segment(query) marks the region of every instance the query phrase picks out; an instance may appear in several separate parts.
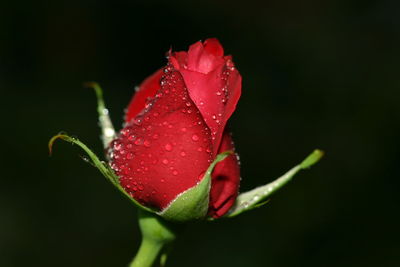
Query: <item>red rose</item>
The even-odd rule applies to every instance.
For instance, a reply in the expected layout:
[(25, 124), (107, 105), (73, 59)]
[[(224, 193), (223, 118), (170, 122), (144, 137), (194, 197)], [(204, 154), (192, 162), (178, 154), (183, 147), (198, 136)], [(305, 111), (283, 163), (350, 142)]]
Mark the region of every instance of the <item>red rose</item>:
[[(234, 149), (230, 135), (226, 128), (226, 123), (234, 111), (241, 93), (241, 76), (234, 66), (230, 56), (224, 56), (224, 50), (216, 38), (192, 44), (187, 52), (169, 52), (167, 66), (153, 74), (142, 83), (128, 106), (125, 119), (126, 124), (117, 137), (110, 145), (109, 154), (111, 165), (118, 177), (121, 185), (132, 197), (143, 205), (161, 212), (167, 208), (176, 198), (189, 189), (194, 187), (203, 179), (205, 172), (218, 153)], [(208, 215), (216, 218), (222, 216), (232, 207), (238, 194), (240, 175), (238, 162), (234, 154), (217, 164), (212, 174), (211, 188), (209, 194), (209, 202)]]

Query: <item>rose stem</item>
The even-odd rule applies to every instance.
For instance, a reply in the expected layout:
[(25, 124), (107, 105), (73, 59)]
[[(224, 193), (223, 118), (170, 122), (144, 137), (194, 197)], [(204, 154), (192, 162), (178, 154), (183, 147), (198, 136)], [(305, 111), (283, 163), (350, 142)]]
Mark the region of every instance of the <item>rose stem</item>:
[(139, 249), (135, 257), (129, 266), (132, 267), (151, 267), (157, 259), (160, 252), (165, 245), (169, 244), (174, 241), (176, 237), (175, 233), (171, 229), (167, 222), (157, 215), (141, 210), (139, 210), (138, 216), (139, 224), (142, 234), (142, 241)]

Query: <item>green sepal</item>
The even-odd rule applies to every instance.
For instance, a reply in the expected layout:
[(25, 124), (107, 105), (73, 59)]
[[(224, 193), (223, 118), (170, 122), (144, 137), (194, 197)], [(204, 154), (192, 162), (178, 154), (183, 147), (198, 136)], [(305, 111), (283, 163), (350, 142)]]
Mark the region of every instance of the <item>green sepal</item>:
[(103, 97), (103, 92), (101, 88), (98, 83), (94, 82), (86, 82), (88, 83), (84, 83), (84, 86), (89, 88), (93, 88), (96, 94), (97, 102), (97, 109), (98, 113), (99, 125), (102, 131), (101, 139), (103, 143), (104, 148), (107, 148), (112, 140), (115, 139), (116, 135), (115, 130), (109, 115), (109, 110), (106, 108), (105, 103)]
[(211, 184), (211, 175), (213, 170), (217, 163), (225, 159), (225, 158), (234, 153), (231, 151), (227, 151), (218, 155), (215, 159), (210, 165), (205, 174), (203, 179), (197, 184), (193, 187), (183, 192), (176, 197), (165, 209), (158, 213), (159, 215), (168, 220), (178, 222), (184, 222), (197, 219), (204, 218), (207, 214), (208, 209), (209, 205), (209, 195)]
[(59, 139), (66, 141), (73, 144), (77, 145), (86, 152), (91, 161), (90, 163), (99, 170), (108, 181), (113, 185), (125, 196), (130, 200), (138, 207), (149, 212), (155, 213), (155, 211), (142, 205), (129, 195), (122, 187), (119, 182), (119, 179), (112, 169), (106, 162), (102, 161), (83, 143), (76, 138), (69, 136), (65, 134), (60, 134), (53, 136), (50, 140), (48, 144), (50, 156), (52, 154), (52, 150), (54, 142)]
[(234, 205), (228, 213), (223, 217), (234, 217), (242, 213), (262, 206), (267, 203), (266, 199), (274, 193), (281, 188), (292, 179), (294, 175), (298, 173), (300, 170), (308, 168), (318, 162), (323, 155), (323, 151), (319, 150), (314, 150), (311, 154), (298, 165), (294, 167), (282, 176), (272, 182), (249, 191), (241, 194), (238, 196)]

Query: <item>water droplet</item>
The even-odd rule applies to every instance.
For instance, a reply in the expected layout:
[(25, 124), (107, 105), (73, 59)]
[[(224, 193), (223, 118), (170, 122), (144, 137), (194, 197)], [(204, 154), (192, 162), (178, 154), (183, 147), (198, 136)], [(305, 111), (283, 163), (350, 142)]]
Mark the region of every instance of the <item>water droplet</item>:
[(162, 162), (162, 163), (166, 165), (170, 162), (166, 159), (163, 159)]
[(178, 171), (177, 170), (173, 170), (172, 173), (174, 176), (178, 175)]
[(182, 157), (186, 156), (186, 152), (185, 151), (181, 151), (180, 154)]
[(133, 123), (137, 125), (140, 125), (142, 123), (142, 119), (141, 118), (137, 118), (133, 120)]
[(143, 143), (143, 139), (141, 138), (139, 138), (135, 140), (134, 143), (136, 145), (142, 145)]
[(203, 148), (202, 147), (198, 147), (197, 151), (202, 152), (203, 150)]
[(198, 175), (198, 180), (202, 180), (205, 174), (205, 172), (203, 172)]
[(202, 101), (200, 101), (199, 105), (202, 106), (204, 105), (204, 102)]
[(187, 102), (185, 103), (187, 107), (190, 107), (191, 105), (191, 103), (189, 102)]
[(114, 150), (118, 150), (117, 151), (121, 149), (122, 147), (122, 143), (118, 142), (115, 142), (114, 145)]
[(151, 142), (147, 140), (144, 141), (144, 146), (146, 147), (150, 147)]
[(212, 115), (212, 119), (215, 120), (216, 120), (217, 116), (216, 118), (216, 115)]
[(159, 135), (157, 134), (155, 134), (151, 137), (154, 139), (158, 139), (159, 137)]
[(184, 127), (182, 128), (181, 129), (182, 132), (186, 132), (187, 130), (188, 129)]
[(192, 136), (192, 140), (194, 141), (198, 141), (199, 140), (199, 136), (195, 134)]
[(222, 92), (218, 91), (217, 90), (216, 95), (221, 96), (222, 94)]
[(167, 143), (164, 147), (166, 151), (172, 151), (173, 148), (171, 144), (169, 143)]

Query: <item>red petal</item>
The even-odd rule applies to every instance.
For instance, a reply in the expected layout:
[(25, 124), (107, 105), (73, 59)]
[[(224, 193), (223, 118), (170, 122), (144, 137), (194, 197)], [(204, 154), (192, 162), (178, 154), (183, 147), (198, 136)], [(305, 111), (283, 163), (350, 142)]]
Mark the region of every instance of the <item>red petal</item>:
[[(205, 46), (200, 42), (194, 44), (189, 47), (189, 51), (187, 53), (187, 69), (198, 72), (206, 74), (213, 70), (219, 66), (224, 64), (223, 53), (221, 56), (220, 53), (222, 48), (217, 40), (213, 38), (213, 40), (209, 42), (209, 48), (205, 50)], [(218, 44), (221, 47), (218, 50)], [(204, 43), (206, 44), (208, 40)]]
[[(216, 165), (212, 175), (212, 185), (210, 194), (210, 198), (209, 215), (215, 218), (223, 216), (233, 205), (237, 197), (239, 188), (240, 180), (240, 172), (239, 163), (236, 155), (232, 155)], [(221, 146), (218, 152), (219, 153), (229, 150), (234, 150), (234, 146), (230, 135), (226, 130), (222, 139)]]
[(197, 184), (202, 178), (212, 159), (210, 131), (204, 122), (200, 113), (189, 97), (181, 74), (170, 66), (166, 68), (166, 73), (161, 82), (161, 89), (157, 93), (155, 99), (144, 112), (128, 123), (119, 136), (111, 145), (110, 153), (111, 165), (120, 179), (120, 183), (131, 196), (147, 207), (153, 207), (159, 210), (164, 208), (181, 193)]
[(183, 76), (187, 85), (190, 96), (200, 111), (205, 121), (212, 132), (213, 140), (213, 151), (216, 153), (220, 145), (222, 135), (228, 120), (234, 111), (241, 94), (241, 77), (237, 70), (229, 68), (224, 65), (222, 65), (218, 68), (207, 74), (185, 70), (180, 70)]
[(145, 107), (149, 100), (154, 97), (156, 93), (160, 88), (160, 80), (163, 74), (163, 70), (160, 69), (143, 81), (139, 87), (139, 89), (134, 95), (132, 99), (127, 108), (125, 116), (125, 122), (128, 122), (138, 115)]
[(223, 47), (222, 46), (218, 40), (219, 39), (214, 38), (210, 38), (204, 41), (204, 49), (210, 54), (212, 54), (217, 57), (223, 57), (224, 53)]
[(215, 154), (220, 146), (221, 138), (227, 122), (235, 109), (241, 94), (241, 77), (239, 73), (235, 68), (230, 56), (223, 56), (223, 49), (217, 39), (207, 39), (204, 43), (198, 42), (189, 47), (189, 52), (178, 52), (170, 54), (170, 62), (178, 66), (188, 88), (189, 94), (199, 110), (211, 131), (213, 140), (213, 152)]

